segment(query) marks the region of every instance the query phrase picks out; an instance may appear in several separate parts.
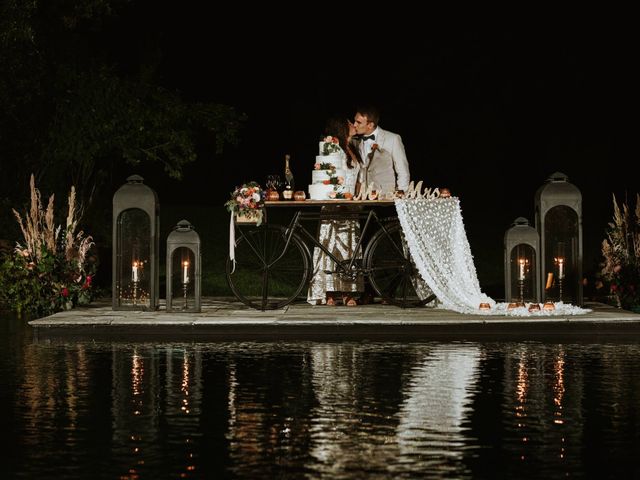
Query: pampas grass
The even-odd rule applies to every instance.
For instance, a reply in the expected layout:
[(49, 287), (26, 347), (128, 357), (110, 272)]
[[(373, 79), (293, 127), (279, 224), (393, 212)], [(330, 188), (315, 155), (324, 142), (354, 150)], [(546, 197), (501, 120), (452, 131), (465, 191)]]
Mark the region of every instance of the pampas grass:
[(79, 211), (76, 201), (75, 187), (72, 186), (68, 198), (68, 210), (64, 231), (61, 225), (56, 226), (54, 216), (54, 194), (49, 197), (46, 210), (43, 209), (40, 191), (36, 188), (33, 173), (30, 179), (30, 207), (23, 217), (20, 213), (12, 209), (20, 227), (23, 237), (23, 243), (17, 242), (15, 251), (24, 257), (28, 257), (35, 265), (47, 253), (55, 254), (60, 240), (64, 251), (65, 259), (74, 264), (78, 271), (82, 269), (87, 254), (93, 243), (91, 236), (85, 236), (83, 231), (76, 232), (79, 220)]
[(620, 305), (626, 308), (637, 306), (640, 302), (640, 194), (636, 194), (635, 210), (631, 210), (625, 201), (620, 208), (614, 194), (613, 199), (614, 215), (607, 231), (607, 237), (602, 244), (602, 253), (605, 261), (602, 270), (603, 277), (611, 283), (611, 293), (615, 295)]

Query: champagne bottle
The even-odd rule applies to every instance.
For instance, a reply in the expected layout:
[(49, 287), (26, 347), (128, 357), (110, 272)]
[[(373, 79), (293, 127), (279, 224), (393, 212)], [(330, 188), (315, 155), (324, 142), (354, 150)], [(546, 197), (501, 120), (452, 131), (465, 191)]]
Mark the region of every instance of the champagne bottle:
[(290, 167), (290, 155), (286, 154), (285, 157), (285, 189), (283, 193), (284, 200), (291, 200), (293, 196), (294, 188), (295, 190), (294, 177)]

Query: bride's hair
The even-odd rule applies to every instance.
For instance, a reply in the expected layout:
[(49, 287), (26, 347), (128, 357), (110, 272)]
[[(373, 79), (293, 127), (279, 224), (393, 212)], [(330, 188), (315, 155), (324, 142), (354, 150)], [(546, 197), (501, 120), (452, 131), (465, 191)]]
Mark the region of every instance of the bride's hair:
[(349, 128), (348, 120), (341, 117), (333, 117), (328, 120), (325, 127), (325, 136), (331, 136), (337, 138), (340, 146), (347, 156), (347, 164), (348, 168), (354, 168), (354, 161), (359, 162), (358, 154), (359, 152), (358, 148), (353, 148), (352, 142), (348, 142)]
[(328, 120), (325, 127), (325, 136), (332, 136), (338, 138), (340, 146), (345, 151), (349, 131), (347, 122), (344, 118), (333, 117)]

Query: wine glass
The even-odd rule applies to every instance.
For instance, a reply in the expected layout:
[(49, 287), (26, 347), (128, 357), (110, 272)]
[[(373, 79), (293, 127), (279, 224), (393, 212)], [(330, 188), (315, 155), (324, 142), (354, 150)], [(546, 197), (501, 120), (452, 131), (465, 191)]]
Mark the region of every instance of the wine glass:
[(267, 189), (271, 190), (280, 191), (283, 185), (283, 184), (282, 180), (280, 176), (276, 174), (271, 174), (273, 175), (267, 175), (265, 184), (267, 188)]

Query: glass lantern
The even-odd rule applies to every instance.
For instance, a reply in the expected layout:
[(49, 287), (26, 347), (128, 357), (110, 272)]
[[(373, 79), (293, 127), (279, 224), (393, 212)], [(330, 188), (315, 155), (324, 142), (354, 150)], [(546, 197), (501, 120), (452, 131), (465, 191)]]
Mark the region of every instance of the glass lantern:
[(582, 218), (582, 198), (580, 190), (568, 181), (568, 177), (562, 173), (556, 172), (548, 178), (547, 182), (536, 192), (536, 227), (541, 239), (540, 269), (543, 283), (542, 301), (561, 301), (578, 305), (583, 305), (582, 266), (583, 257)]
[(538, 265), (539, 255), (539, 241), (538, 232), (529, 225), (529, 221), (523, 217), (518, 217), (506, 232), (504, 240), (505, 301), (521, 303), (530, 302), (541, 302), (541, 285)]
[(113, 198), (112, 309), (117, 310), (154, 310), (158, 309), (159, 293), (159, 261), (158, 257), (159, 237), (159, 205), (156, 193), (143, 183), (143, 178), (137, 175), (133, 175), (127, 178), (127, 183), (118, 189)]
[(166, 274), (166, 311), (189, 312), (201, 312), (201, 262), (200, 239), (193, 227), (187, 220), (181, 220), (169, 235), (167, 241)]

